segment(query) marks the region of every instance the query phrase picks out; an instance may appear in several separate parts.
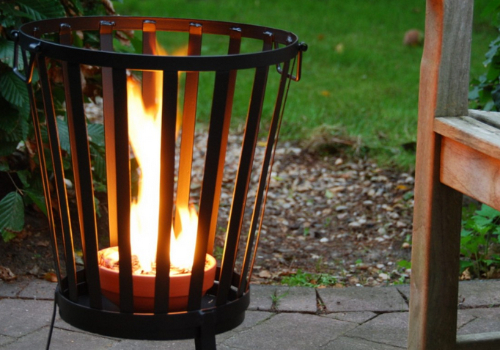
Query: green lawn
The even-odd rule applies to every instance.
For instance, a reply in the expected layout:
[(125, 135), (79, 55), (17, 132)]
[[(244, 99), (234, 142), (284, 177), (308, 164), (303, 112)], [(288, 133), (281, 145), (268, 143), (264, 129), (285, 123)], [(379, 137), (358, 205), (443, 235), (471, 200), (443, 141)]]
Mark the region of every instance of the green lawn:
[[(267, 1), (215, 0), (123, 0), (123, 3), (115, 3), (116, 10), (123, 15), (137, 15), (209, 19), (231, 21), (263, 25), (293, 31), (310, 46), (304, 56), (303, 78), (298, 84), (292, 84), (282, 129), (282, 138), (298, 140), (303, 140), (318, 132), (318, 128), (338, 132), (339, 128), (326, 128), (321, 126), (339, 126), (346, 135), (360, 140), (363, 150), (380, 162), (404, 168), (412, 168), (414, 160), (413, 150), (405, 151), (401, 145), (416, 141), (416, 136), (419, 69), (422, 47), (407, 47), (402, 44), (404, 33), (409, 29), (415, 28), (424, 31), (425, 0), (320, 0), (302, 1), (280, 0)], [(482, 62), (489, 43), (496, 35), (496, 31), (489, 23), (489, 19), (481, 15), (481, 10), (489, 0), (476, 0), (476, 21), (473, 39), (472, 75), (477, 77), (482, 71)]]

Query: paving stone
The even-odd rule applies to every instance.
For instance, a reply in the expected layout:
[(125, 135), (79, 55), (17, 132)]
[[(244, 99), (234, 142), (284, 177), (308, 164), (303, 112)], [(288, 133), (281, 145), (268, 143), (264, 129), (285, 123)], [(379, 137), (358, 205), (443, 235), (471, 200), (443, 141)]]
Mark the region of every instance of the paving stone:
[(56, 328), (64, 329), (70, 331), (81, 331), (81, 330), (75, 327), (74, 327), (67, 323), (63, 320), (61, 318), (59, 315), (59, 310), (56, 316), (55, 325)]
[(468, 281), (459, 283), (459, 301), (463, 307), (474, 307), (496, 305), (500, 305), (500, 282), (498, 281)]
[(308, 350), (317, 350), (345, 332), (356, 327), (353, 323), (340, 321), (324, 317), (313, 315), (292, 313), (279, 314), (247, 331), (239, 333), (238, 336), (229, 339), (223, 343), (226, 347), (244, 350), (267, 349)]
[(341, 312), (339, 313), (333, 313), (325, 315), (325, 317), (333, 318), (338, 320), (352, 322), (360, 324), (364, 323), (369, 320), (377, 316), (378, 315), (372, 312)]
[[(114, 338), (117, 342), (110, 348), (114, 350), (129, 350), (144, 349), (153, 350), (157, 349), (188, 350), (194, 350), (194, 339), (181, 340), (161, 341), (126, 340)], [(274, 313), (262, 312), (257, 312), (247, 311), (245, 317), (245, 321), (235, 329), (231, 331), (217, 335), (216, 338), (217, 347), (219, 350), (226, 349), (232, 349), (232, 348), (221, 345), (222, 342), (232, 337), (237, 337), (239, 333), (249, 329), (275, 315)]]
[[(387, 313), (379, 315), (346, 334), (346, 336), (357, 338), (361, 338), (376, 343), (387, 344), (392, 346), (406, 348), (407, 344), (408, 322), (409, 312), (395, 312), (393, 313)], [(457, 327), (460, 327), (474, 319), (474, 316), (462, 314), (458, 316)]]
[(457, 333), (459, 329), (474, 320), (475, 316), (474, 316), (470, 314), (458, 312), (457, 317)]
[(21, 292), (18, 297), (27, 298), (48, 300), (53, 300), (55, 291), (57, 285), (58, 284), (38, 279), (32, 279), (29, 283)]
[[(160, 341), (146, 341), (121, 339), (113, 338), (118, 341), (113, 347), (113, 349), (121, 349), (125, 350), (145, 348), (150, 349), (177, 349), (181, 350), (186, 349), (194, 350), (194, 339), (184, 340)], [(247, 330), (262, 322), (263, 322), (276, 315), (275, 313), (254, 311), (246, 311), (245, 315), (245, 319), (243, 323), (234, 329), (224, 333), (218, 334), (216, 337), (217, 344), (232, 337), (237, 337), (239, 333)], [(58, 316), (54, 327), (76, 332), (83, 332), (92, 335), (91, 333), (82, 331), (68, 324)]]
[[(116, 342), (117, 341), (109, 338), (92, 336), (84, 333), (65, 331), (67, 330), (54, 329), (51, 341), (50, 350), (90, 350), (106, 350), (111, 349)], [(44, 349), (46, 344), (49, 331), (49, 327), (45, 327), (20, 339), (17, 342), (7, 345), (6, 350), (23, 350)]]
[(404, 295), (407, 300), (409, 301), (410, 295), (410, 286), (408, 285), (399, 285), (401, 286), (397, 286), (396, 288), (400, 293)]
[(309, 312), (313, 313), (317, 311), (317, 307), (316, 292), (314, 288), (300, 287), (296, 287), (280, 286), (274, 288), (275, 297), (276, 303), (276, 308), (278, 311), (293, 312)]
[(242, 332), (252, 328), (276, 315), (275, 313), (256, 311), (245, 311), (245, 319), (243, 323), (234, 329), (224, 333), (217, 335), (217, 341), (220, 342), (224, 341), (232, 337), (238, 336), (238, 334)]
[(152, 341), (130, 340), (122, 340), (115, 343), (110, 349), (115, 350), (136, 350), (140, 349), (155, 350), (194, 350), (195, 346), (193, 338), (188, 340), (162, 341)]
[[(500, 293), (498, 292), (500, 289), (500, 280), (475, 280), (473, 281), (463, 281), (459, 283), (459, 297), (457, 302), (457, 306), (460, 301), (461, 306), (466, 308), (471, 307), (488, 307), (492, 305), (500, 305)], [(410, 296), (410, 287), (406, 284), (405, 286), (397, 287), (409, 300)]]
[[(157, 350), (194, 350), (195, 344), (193, 338), (188, 340), (166, 341), (135, 341), (129, 340), (121, 341), (117, 343), (110, 348), (113, 350), (136, 350), (140, 349)], [(230, 345), (221, 344), (219, 334), (216, 338), (217, 350), (239, 350), (243, 349), (240, 345), (228, 346)]]
[[(391, 350), (405, 348), (407, 339), (408, 312), (392, 312), (388, 309), (405, 304), (395, 287), (372, 288), (319, 289), (319, 293), (327, 306), (338, 307), (337, 300), (344, 308), (357, 308), (357, 311), (341, 310), (324, 315), (318, 315), (290, 312), (277, 313), (266, 311), (247, 311), (244, 323), (231, 331), (216, 336), (218, 350), (286, 349), (315, 350), (319, 349), (332, 350), (380, 350), (384, 349)], [(44, 348), (53, 307), (52, 301), (39, 299), (47, 286), (55, 287), (55, 284), (48, 283), (42, 284), (36, 282), (30, 287), (33, 292), (30, 297), (36, 296), (37, 300), (14, 299), (6, 298), (0, 300), (0, 350), (11, 350)], [(116, 350), (157, 349), (194, 350), (194, 340), (172, 341), (141, 341), (117, 339), (87, 333), (68, 325), (58, 317), (51, 350), (110, 349)], [(315, 289), (277, 286), (252, 286), (252, 303), (254, 310), (271, 306), (274, 291), (283, 296), (278, 305), (279, 311), (299, 309), (309, 313), (313, 293)], [(500, 330), (500, 307), (483, 308), (463, 309), (458, 311), (458, 334), (482, 333)], [(497, 297), (494, 292), (495, 283), (474, 281), (460, 289), (469, 300), (470, 305), (488, 305)], [(15, 285), (9, 285), (11, 295), (16, 295)], [(0, 284), (0, 292), (6, 293), (5, 285)], [(387, 312), (377, 316), (376, 312)], [(404, 290), (407, 286), (397, 288)]]
[(5, 282), (1, 280), (0, 281), (0, 298), (12, 298), (17, 297), (18, 294), (27, 286), (29, 282), (27, 281), (19, 281)]
[(15, 339), (16, 338), (0, 335), (0, 349), (2, 345), (8, 344), (14, 341)]
[(351, 337), (360, 338), (377, 343), (390, 345), (392, 346), (406, 348), (407, 344), (408, 320), (408, 312), (402, 312), (400, 313), (390, 313), (382, 314), (371, 320), (361, 325), (354, 330), (348, 332), (344, 335)]
[[(141, 349), (156, 350), (154, 349), (190, 350), (194, 350), (194, 339), (190, 339), (186, 340), (156, 341), (119, 340), (112, 348), (114, 350), (132, 350)], [(245, 317), (245, 321), (239, 326), (233, 330), (216, 335), (217, 350), (230, 350), (237, 349), (223, 344), (221, 343), (235, 336), (236, 340), (240, 333), (250, 329), (260, 323), (263, 322), (276, 315), (274, 313), (251, 311), (247, 311)]]
[(241, 348), (230, 347), (223, 344), (219, 345), (219, 343), (217, 346), (217, 350), (238, 350)]
[(259, 285), (251, 285), (250, 290), (250, 304), (248, 310), (255, 310), (271, 311), (272, 303), (272, 297), (277, 286)]
[(322, 350), (392, 350), (403, 349), (400, 347), (396, 347), (385, 344), (376, 343), (368, 341), (363, 339), (346, 337), (339, 337), (322, 348)]
[(52, 316), (53, 304), (51, 301), (40, 301), (11, 299), (0, 300), (0, 334), (15, 337), (23, 336), (49, 324)]
[(365, 287), (352, 287), (350, 288), (331, 288), (319, 289), (318, 292), (326, 307), (329, 312), (364, 311), (386, 312), (393, 311), (403, 311), (408, 310), (407, 304), (396, 288), (392, 287), (381, 287), (377, 288)]
[(458, 313), (459, 317), (465, 315), (474, 318), (469, 322), (460, 327), (457, 333), (460, 334), (472, 334), (476, 333), (497, 332), (500, 330), (500, 308), (492, 308), (490, 309), (478, 309), (460, 310)]

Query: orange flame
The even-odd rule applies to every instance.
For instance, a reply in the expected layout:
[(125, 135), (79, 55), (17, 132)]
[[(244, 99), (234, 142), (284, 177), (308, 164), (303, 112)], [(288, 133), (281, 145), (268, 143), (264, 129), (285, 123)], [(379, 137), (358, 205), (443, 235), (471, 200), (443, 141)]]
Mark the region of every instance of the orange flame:
[[(131, 203), (131, 215), (130, 222), (132, 253), (138, 257), (141, 268), (139, 272), (147, 273), (152, 271), (155, 261), (158, 235), (159, 187), (161, 138), (162, 72), (155, 71), (154, 78), (156, 97), (154, 105), (146, 107), (143, 101), (140, 82), (131, 76), (127, 80), (128, 116), (129, 139), (133, 153), (137, 160), (140, 171), (140, 177), (137, 198)], [(172, 229), (171, 236), (171, 265), (180, 269), (191, 269), (193, 261), (198, 219), (195, 211), (187, 208), (178, 208), (183, 229), (180, 235), (176, 239)]]

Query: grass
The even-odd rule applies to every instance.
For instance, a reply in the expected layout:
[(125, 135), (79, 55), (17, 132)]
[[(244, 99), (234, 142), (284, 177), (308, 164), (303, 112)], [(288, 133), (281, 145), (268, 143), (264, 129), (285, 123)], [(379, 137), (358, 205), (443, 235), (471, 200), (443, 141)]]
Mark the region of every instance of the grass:
[(332, 286), (337, 284), (338, 282), (337, 278), (331, 275), (320, 273), (322, 274), (313, 274), (305, 272), (299, 269), (296, 273), (289, 276), (284, 276), (281, 281), (281, 283), (291, 286), (297, 286), (310, 287), (315, 288), (321, 286)]
[[(315, 135), (320, 130), (339, 130), (323, 126), (340, 126), (346, 136), (361, 140), (362, 149), (382, 164), (407, 169), (414, 167), (414, 149), (405, 150), (402, 145), (415, 143), (416, 136), (419, 70), (423, 47), (409, 47), (402, 44), (404, 33), (413, 27), (424, 32), (425, 0), (394, 1), (390, 0), (371, 0), (355, 1), (333, 0), (298, 1), (277, 0), (273, 1), (207, 0), (179, 0), (161, 1), (123, 0), (123, 3), (115, 3), (116, 10), (123, 15), (167, 16), (172, 17), (212, 19), (257, 24), (293, 31), (310, 46), (304, 56), (303, 79), (298, 83), (292, 85), (281, 133), (282, 139), (303, 140)], [(476, 0), (471, 75), (478, 76), (482, 71), (482, 62), (489, 43), (496, 35), (496, 30), (489, 24), (490, 20), (480, 13), (488, 0)]]

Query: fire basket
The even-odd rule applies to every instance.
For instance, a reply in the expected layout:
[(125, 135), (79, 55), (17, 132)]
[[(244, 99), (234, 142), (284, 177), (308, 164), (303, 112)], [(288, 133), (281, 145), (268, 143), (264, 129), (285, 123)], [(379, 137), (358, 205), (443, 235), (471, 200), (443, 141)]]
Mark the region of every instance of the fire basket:
[[(300, 79), (301, 54), (306, 48), (293, 33), (259, 26), (201, 20), (129, 17), (80, 17), (37, 21), (23, 25), (16, 34), (15, 72), (27, 83), (43, 181), (57, 278), (56, 301), (62, 319), (80, 329), (104, 335), (125, 338), (159, 340), (194, 338), (197, 349), (215, 349), (215, 334), (232, 329), (242, 323), (249, 300), (249, 283), (256, 254), (274, 151), (290, 80)], [(101, 164), (107, 187), (107, 212), (101, 212), (107, 219), (109, 230), (102, 232), (98, 229), (93, 173), (99, 165), (91, 151), (98, 141), (90, 136), (96, 125), (88, 122), (87, 104), (81, 90), (88, 70), (95, 72), (95, 85), (102, 87), (105, 166)], [(248, 95), (245, 130), (237, 137), (232, 137), (231, 118), (241, 106), (233, 106), (233, 97)], [(134, 42), (142, 42), (142, 54), (118, 52), (116, 34), (135, 32)], [(237, 172), (226, 172), (227, 142), (241, 142)], [(176, 43), (186, 41), (187, 54), (163, 53), (156, 40), (162, 35)], [(204, 172), (196, 175), (191, 167), (201, 143), (195, 141), (200, 133), (206, 135), (198, 154), (204, 155)], [(55, 96), (58, 90), (63, 91), (65, 109), (60, 109)], [(221, 198), (223, 186), (232, 187), (232, 198)], [(92, 47), (83, 46), (81, 38), (92, 38), (96, 44)], [(265, 149), (260, 158), (254, 156), (258, 147)], [(275, 65), (278, 73), (270, 74), (268, 69)], [(225, 220), (219, 212), (223, 209), (229, 213)], [(53, 79), (58, 69), (63, 79)], [(201, 119), (208, 128), (197, 127)], [(240, 75), (251, 78), (240, 83)], [(25, 74), (18, 71), (22, 62)]]

